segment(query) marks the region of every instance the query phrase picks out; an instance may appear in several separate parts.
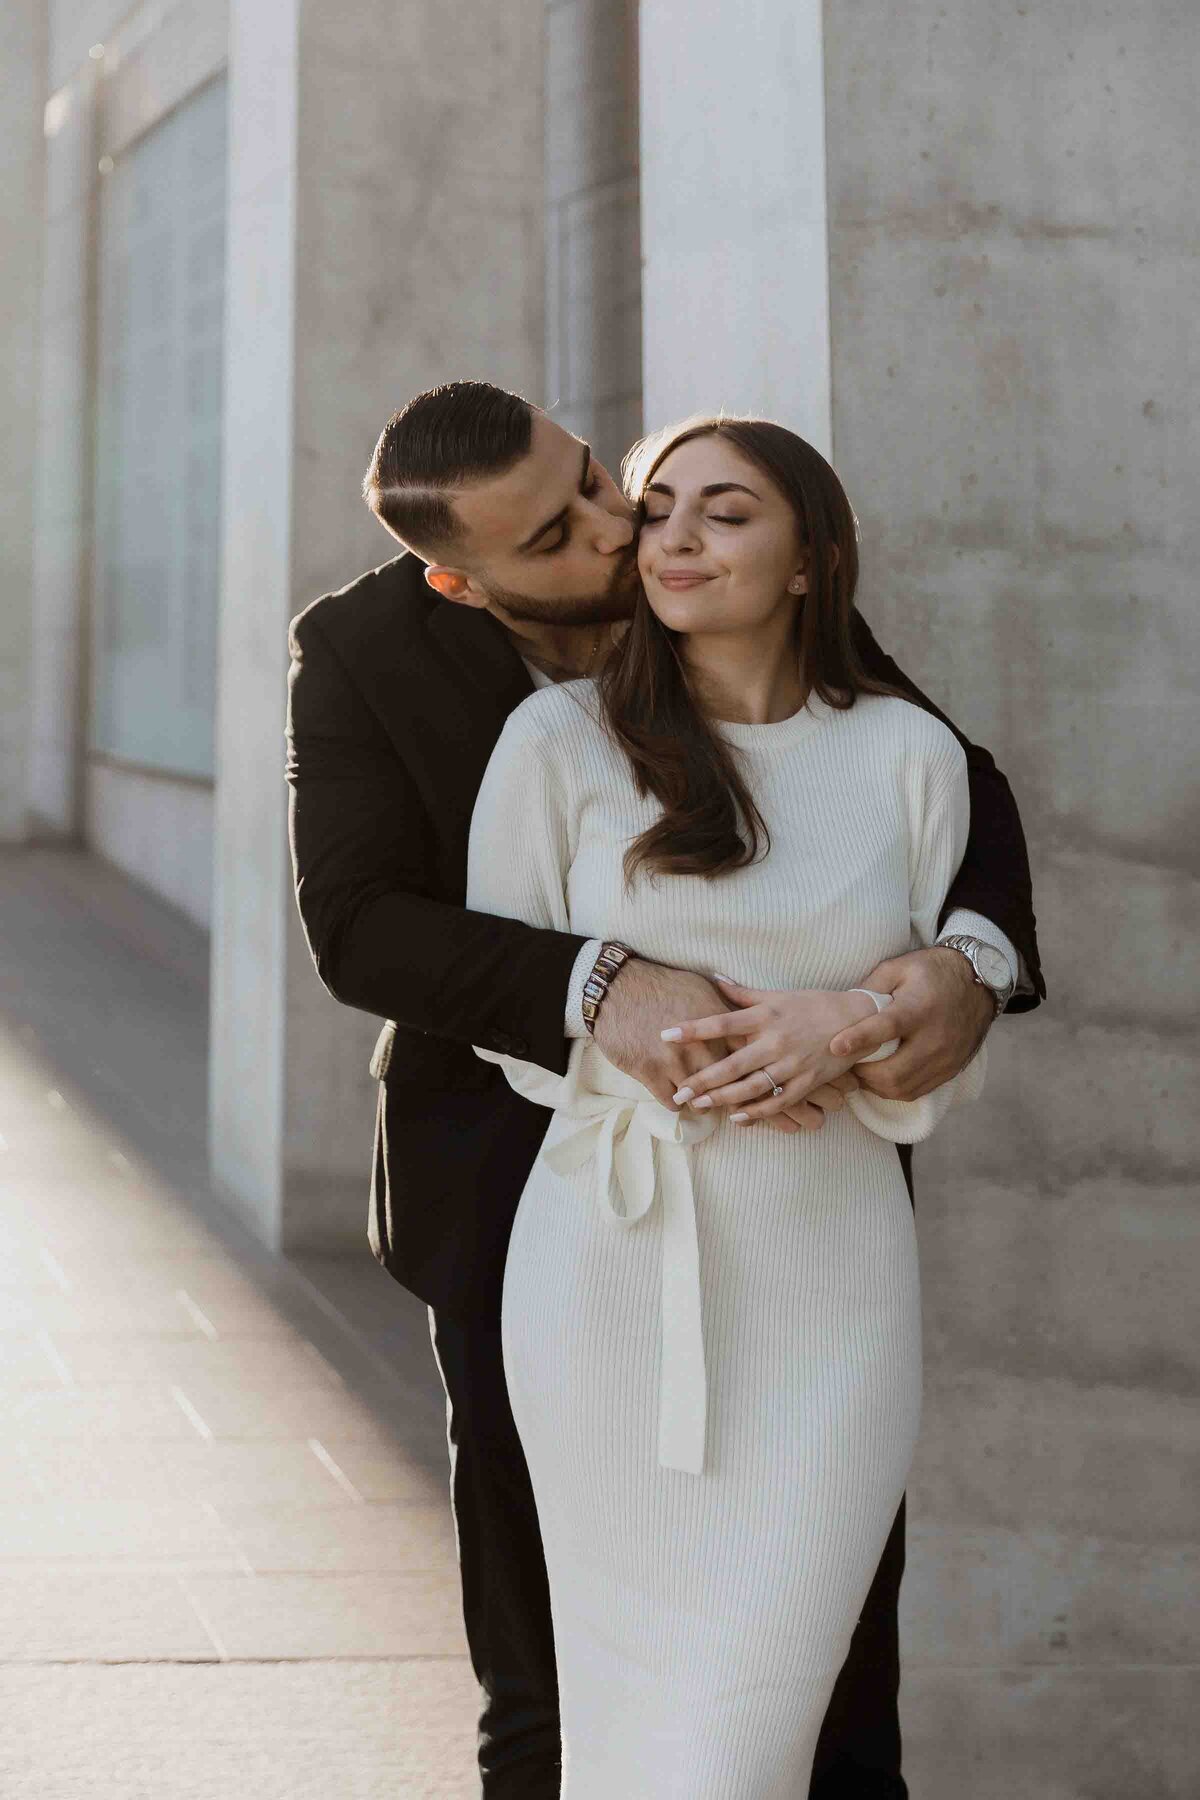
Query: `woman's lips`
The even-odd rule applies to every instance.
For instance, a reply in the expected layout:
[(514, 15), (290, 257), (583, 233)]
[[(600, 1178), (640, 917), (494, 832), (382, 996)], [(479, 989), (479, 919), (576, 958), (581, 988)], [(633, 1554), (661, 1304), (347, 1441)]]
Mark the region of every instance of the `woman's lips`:
[(660, 586), (674, 590), (681, 590), (693, 587), (711, 578), (703, 575), (693, 574), (665, 573), (655, 577)]

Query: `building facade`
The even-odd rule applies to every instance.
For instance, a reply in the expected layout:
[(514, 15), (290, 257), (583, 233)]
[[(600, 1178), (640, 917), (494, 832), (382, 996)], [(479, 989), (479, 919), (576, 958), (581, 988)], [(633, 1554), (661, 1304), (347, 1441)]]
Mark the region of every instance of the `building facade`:
[(702, 406), (779, 416), (833, 457), (863, 525), (863, 611), (897, 658), (1010, 775), (1030, 840), (1051, 1003), (996, 1031), (990, 1096), (921, 1152), (918, 1196), (927, 1314), (927, 1419), (911, 1493), (905, 1705), (915, 1792), (1157, 1798), (1193, 1791), (1181, 1710), (1195, 1680), (1195, 1514), (1180, 1466), (1200, 1364), (1180, 1331), (1195, 1247), (1196, 961), (1187, 915), (1199, 861), (1189, 799), (1200, 681), (1191, 595), (1199, 447), (1188, 387), (1200, 364), (1194, 89), (1200, 19), (1168, 0), (1130, 8), (912, 4), (593, 0), (360, 0), (10, 0), (0, 63), (9, 117), (0, 190), (4, 609), (0, 613), (0, 829), (6, 842), (82, 842), (211, 932), (211, 1138), (214, 1175), (234, 1208), (273, 1246), (360, 1243), (373, 1101), (365, 1070), (375, 1023), (337, 1008), (315, 981), (290, 897), (282, 771), (287, 618), (390, 553), (357, 488), (379, 425), (408, 394), (451, 375), (485, 376), (541, 400), (613, 465), (637, 431)]

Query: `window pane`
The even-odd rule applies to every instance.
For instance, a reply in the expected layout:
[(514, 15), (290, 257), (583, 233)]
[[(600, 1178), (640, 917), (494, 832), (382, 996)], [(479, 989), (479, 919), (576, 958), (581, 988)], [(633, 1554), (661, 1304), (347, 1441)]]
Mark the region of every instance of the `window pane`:
[(120, 157), (101, 185), (98, 252), (99, 299), (97, 377), (92, 747), (137, 763), (193, 775), (213, 774), (215, 655), (220, 527), (220, 457), (226, 141), (226, 83), (221, 79), (208, 84)]

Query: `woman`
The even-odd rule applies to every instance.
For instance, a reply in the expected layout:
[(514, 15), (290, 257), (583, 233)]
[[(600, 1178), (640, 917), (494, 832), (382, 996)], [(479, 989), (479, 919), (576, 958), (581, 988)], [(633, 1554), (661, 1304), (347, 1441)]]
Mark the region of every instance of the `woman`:
[[(559, 1669), (565, 1800), (762, 1800), (805, 1795), (820, 1721), (905, 1486), (921, 1408), (919, 1288), (913, 1219), (893, 1142), (923, 1138), (951, 1104), (977, 1095), (984, 1075), (982, 1051), (955, 1080), (910, 1104), (853, 1091), (819, 1131), (778, 1132), (719, 1108), (670, 1110), (606, 1061), (590, 1038), (576, 1043), (566, 1077), (492, 1053), (516, 1088), (555, 1111), (514, 1220), (502, 1301), (504, 1368), (542, 1522)], [(600, 679), (538, 692), (512, 715), (488, 768), (472, 824), (468, 905), (543, 926), (633, 943), (643, 955), (717, 973), (732, 966), (755, 987), (818, 989), (834, 1033), (880, 1003), (854, 984), (881, 959), (931, 942), (969, 830), (965, 756), (950, 732), (927, 713), (870, 683), (855, 662), (849, 627), (857, 573), (853, 514), (834, 472), (810, 445), (768, 421), (701, 419), (648, 438), (626, 459), (627, 488), (640, 507), (642, 599)]]

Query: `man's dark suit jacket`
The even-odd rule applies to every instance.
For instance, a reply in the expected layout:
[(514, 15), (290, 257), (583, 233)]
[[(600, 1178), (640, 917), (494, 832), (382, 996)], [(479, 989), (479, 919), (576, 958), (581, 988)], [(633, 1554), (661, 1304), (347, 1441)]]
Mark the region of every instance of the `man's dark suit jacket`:
[[(504, 630), (487, 614), (441, 600), (425, 583), (423, 563), (404, 555), (310, 605), (291, 625), (288, 734), (290, 833), (298, 906), (318, 974), (335, 999), (393, 1022), (381, 1044), (382, 1077), (368, 1233), (373, 1253), (399, 1282), (428, 1304), (465, 1320), (498, 1319), (504, 1264), (514, 1211), (550, 1116), (512, 1091), (498, 1067), (474, 1056), (473, 1043), (564, 1071), (569, 1051), (563, 1027), (568, 979), (584, 939), (465, 909), (468, 827), (483, 773), (508, 714), (533, 690), (526, 668)], [(968, 848), (944, 909), (967, 907), (992, 919), (1021, 951), (1036, 991), (1011, 1001), (1010, 1011), (1032, 1008), (1042, 995), (1026, 846), (1015, 802), (991, 756), (955, 731), (970, 764), (971, 827)], [(954, 728), (880, 649), (860, 615), (855, 619), (866, 667)]]

